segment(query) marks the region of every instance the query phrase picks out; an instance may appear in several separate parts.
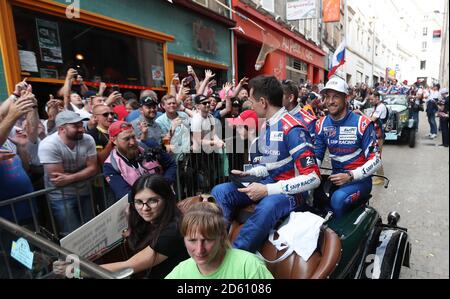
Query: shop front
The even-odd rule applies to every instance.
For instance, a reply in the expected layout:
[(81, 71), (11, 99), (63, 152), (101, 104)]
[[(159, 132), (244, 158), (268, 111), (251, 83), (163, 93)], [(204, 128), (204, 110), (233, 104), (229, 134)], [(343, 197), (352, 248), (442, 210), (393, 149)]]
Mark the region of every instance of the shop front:
[(216, 74), (214, 78), (220, 86), (231, 79), (231, 31), (228, 29), (235, 26), (235, 22), (229, 18), (229, 12), (223, 8), (221, 14), (196, 3), (192, 1), (181, 1), (173, 0), (174, 5), (171, 10), (170, 17), (162, 22), (166, 32), (174, 36), (175, 41), (168, 44), (168, 74), (178, 74), (180, 78), (187, 76), (187, 66), (191, 65), (200, 79), (204, 77), (204, 71), (208, 69), (212, 70)]
[(325, 52), (315, 45), (307, 41), (270, 17), (264, 15), (254, 8), (239, 1), (233, 1), (234, 8), (236, 11), (235, 18), (237, 30), (234, 30), (235, 34), (235, 49), (237, 56), (235, 63), (240, 79), (244, 76), (251, 77), (261, 74), (268, 74), (276, 76), (279, 79), (291, 79), (298, 83), (309, 82), (316, 84), (324, 79)]
[[(132, 6), (126, 10), (116, 9), (123, 15), (115, 15), (100, 7), (100, 1), (82, 2), (83, 6), (79, 10), (78, 17), (68, 18), (67, 5), (55, 1), (33, 0), (0, 0), (2, 25), (0, 31), (2, 56), (6, 85), (8, 93), (12, 92), (15, 84), (25, 78), (35, 86), (35, 93), (43, 92), (38, 98), (42, 101), (47, 101), (49, 93), (54, 93), (63, 83), (68, 68), (75, 68), (82, 77), (88, 86), (96, 87), (102, 81), (110, 85), (118, 85), (121, 90), (139, 90), (148, 88), (161, 92), (166, 91), (167, 43), (174, 40), (173, 36), (154, 29), (150, 24), (139, 24), (123, 21), (133, 10)], [(102, 9), (102, 14), (97, 13)]]
[[(87, 85), (95, 89), (101, 81), (106, 82), (108, 86), (118, 85), (121, 91), (132, 91), (138, 94), (143, 89), (153, 89), (161, 95), (166, 93), (173, 73), (185, 74), (187, 65), (192, 65), (201, 79), (205, 69), (212, 69), (220, 81), (228, 80), (228, 70), (231, 64), (230, 51), (230, 27), (234, 22), (197, 4), (186, 1), (150, 1), (140, 0), (130, 1), (110, 0), (107, 4), (99, 0), (84, 1), (42, 0), (0, 0), (0, 44), (1, 48), (0, 73), (0, 95), (4, 100), (13, 90), (15, 84), (25, 78), (34, 85), (39, 100), (44, 102), (61, 87), (68, 69), (74, 67), (83, 78)], [(79, 7), (73, 6), (78, 3)]]

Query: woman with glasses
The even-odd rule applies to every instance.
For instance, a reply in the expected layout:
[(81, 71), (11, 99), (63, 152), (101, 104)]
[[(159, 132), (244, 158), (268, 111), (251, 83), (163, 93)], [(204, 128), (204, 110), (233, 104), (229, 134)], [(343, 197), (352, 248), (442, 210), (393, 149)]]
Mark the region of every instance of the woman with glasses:
[[(189, 257), (186, 251), (179, 229), (179, 222), (180, 212), (176, 205), (176, 198), (169, 184), (163, 176), (159, 175), (144, 175), (137, 180), (133, 185), (128, 198), (129, 202), (128, 233), (127, 241), (130, 249), (135, 253), (132, 257), (125, 261), (106, 264), (100, 266), (112, 272), (128, 268), (132, 268), (135, 274), (147, 270), (145, 278), (163, 278), (178, 264)], [(58, 274), (64, 274), (66, 265), (65, 262), (59, 261), (54, 263), (54, 272)]]
[(180, 228), (182, 233), (187, 250), (191, 258), (182, 262), (165, 277), (168, 279), (273, 279), (272, 275), (266, 267), (264, 262), (255, 255), (249, 252), (231, 247), (227, 235), (227, 223), (220, 208), (216, 204), (208, 202), (200, 202), (192, 206), (183, 217)]

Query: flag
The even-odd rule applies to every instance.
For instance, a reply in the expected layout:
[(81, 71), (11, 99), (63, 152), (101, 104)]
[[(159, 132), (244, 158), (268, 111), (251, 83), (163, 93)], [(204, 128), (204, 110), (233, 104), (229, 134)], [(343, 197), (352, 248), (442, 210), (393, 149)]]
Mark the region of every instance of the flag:
[(331, 77), (336, 71), (339, 67), (345, 63), (345, 47), (346, 47), (345, 43), (345, 39), (343, 39), (341, 43), (337, 48), (333, 56), (330, 68), (328, 75), (328, 78), (332, 78)]

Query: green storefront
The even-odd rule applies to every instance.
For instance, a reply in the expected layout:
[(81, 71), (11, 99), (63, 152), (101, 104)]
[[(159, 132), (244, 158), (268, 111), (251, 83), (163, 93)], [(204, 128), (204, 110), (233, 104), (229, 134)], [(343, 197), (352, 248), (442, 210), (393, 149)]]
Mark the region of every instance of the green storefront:
[(2, 55), (0, 62), (0, 99), (5, 99), (12, 91), (16, 83), (25, 78), (34, 85), (40, 102), (47, 101), (49, 93), (53, 92), (63, 84), (66, 71), (70, 67), (77, 68), (89, 85), (95, 86), (101, 81), (119, 86), (125, 90), (153, 89), (161, 94), (165, 93), (173, 73), (179, 73), (182, 78), (187, 73), (186, 66), (192, 65), (201, 79), (204, 69), (213, 69), (220, 84), (231, 77), (231, 61), (230, 28), (234, 23), (228, 18), (191, 1), (182, 1), (144, 0), (106, 0), (73, 1), (69, 3), (64, 0), (0, 0), (0, 43)]

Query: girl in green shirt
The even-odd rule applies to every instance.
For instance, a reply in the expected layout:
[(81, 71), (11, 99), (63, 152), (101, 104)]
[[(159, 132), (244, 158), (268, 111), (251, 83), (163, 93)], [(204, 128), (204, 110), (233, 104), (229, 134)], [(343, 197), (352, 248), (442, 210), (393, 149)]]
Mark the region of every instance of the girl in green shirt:
[(220, 208), (215, 204), (207, 202), (203, 202), (193, 205), (184, 216), (180, 227), (186, 248), (191, 258), (179, 264), (165, 277), (171, 279), (273, 279), (273, 277), (262, 260), (252, 253), (238, 249), (231, 248), (227, 235), (227, 224)]

